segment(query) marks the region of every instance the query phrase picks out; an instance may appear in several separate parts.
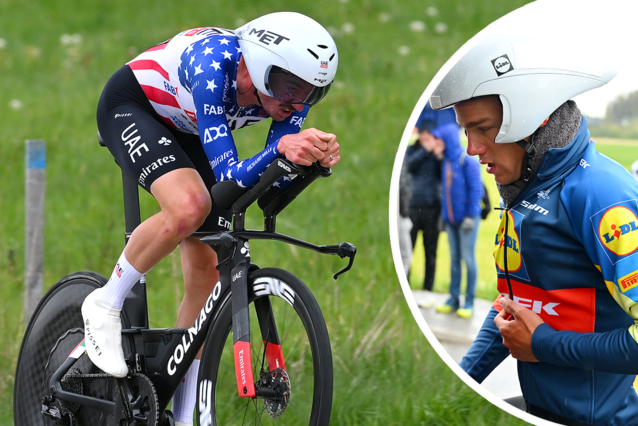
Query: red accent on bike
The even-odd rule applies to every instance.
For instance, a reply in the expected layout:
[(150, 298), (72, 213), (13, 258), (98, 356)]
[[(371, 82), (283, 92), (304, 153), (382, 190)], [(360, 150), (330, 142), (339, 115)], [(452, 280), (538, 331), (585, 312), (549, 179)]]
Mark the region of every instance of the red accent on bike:
[[(538, 314), (546, 323), (556, 330), (570, 330), (583, 333), (594, 332), (596, 315), (595, 304), (595, 288), (583, 288), (552, 290), (546, 290), (510, 279), (514, 301)], [(503, 295), (509, 294), (506, 280), (499, 278), (498, 283), (498, 290)], [(499, 312), (503, 309), (498, 302), (500, 295), (492, 306)]]
[(129, 63), (129, 67), (133, 70), (152, 70), (157, 72), (163, 76), (166, 80), (170, 81), (169, 73), (163, 68), (160, 64), (153, 60), (145, 60), (139, 59), (141, 60), (136, 60)]
[(233, 345), (234, 350), (235, 366), (239, 397), (254, 397), (255, 395), (254, 378), (253, 380), (251, 353), (250, 342), (238, 341)]
[(283, 353), (281, 349), (281, 345), (270, 343), (264, 341), (264, 345), (266, 346), (266, 356), (269, 368), (269, 372), (277, 368), (281, 368), (285, 370), (285, 363)]

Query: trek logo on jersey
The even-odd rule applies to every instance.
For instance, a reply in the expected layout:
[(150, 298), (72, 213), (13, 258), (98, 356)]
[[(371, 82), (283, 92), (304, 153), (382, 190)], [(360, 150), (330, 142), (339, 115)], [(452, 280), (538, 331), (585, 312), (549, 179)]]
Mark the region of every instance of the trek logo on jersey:
[(255, 34), (258, 41), (264, 44), (269, 45), (273, 43), (278, 46), (283, 40), (290, 40), (290, 39), (275, 33), (271, 31), (265, 30), (261, 30), (251, 29), (248, 36), (250, 36)]
[(638, 230), (638, 219), (633, 211), (626, 207), (621, 205), (616, 205), (603, 213), (598, 226), (598, 235), (601, 242), (609, 251), (618, 256), (625, 256), (635, 252), (638, 248)]
[(622, 293), (625, 293), (633, 288), (638, 287), (638, 271), (635, 271), (622, 277), (618, 281), (619, 286)]
[[(513, 298), (515, 302), (537, 314), (555, 330), (570, 330), (585, 333), (594, 331), (595, 317), (595, 288), (577, 288), (550, 290), (522, 283), (515, 280), (509, 280), (512, 286)], [(509, 291), (507, 281), (499, 277), (497, 287), (502, 296), (509, 297)], [(492, 306), (499, 312), (503, 309), (497, 299)]]
[(228, 136), (228, 127), (226, 124), (222, 124), (216, 127), (210, 127), (205, 130), (203, 143), (206, 144), (214, 141), (221, 137), (225, 137)]
[(491, 61), (494, 68), (498, 77), (514, 69), (512, 64), (507, 54), (501, 56), (496, 58)]

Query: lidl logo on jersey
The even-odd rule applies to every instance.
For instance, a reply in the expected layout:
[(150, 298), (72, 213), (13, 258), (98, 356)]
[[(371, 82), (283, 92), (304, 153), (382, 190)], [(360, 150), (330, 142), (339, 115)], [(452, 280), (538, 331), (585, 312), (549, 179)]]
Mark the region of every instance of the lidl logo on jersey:
[(526, 271), (525, 265), (521, 253), (521, 237), (520, 233), (521, 225), (524, 216), (520, 213), (514, 210), (509, 210), (505, 215), (505, 210), (501, 214), (501, 221), (495, 236), (493, 253), (498, 273), (502, 273), (507, 271), (509, 275), (529, 282), (529, 276)]
[(638, 248), (638, 220), (635, 212), (638, 211), (635, 200), (629, 200), (609, 207), (591, 217), (592, 225), (599, 241), (605, 249), (605, 252), (613, 265), (624, 257), (635, 253)]

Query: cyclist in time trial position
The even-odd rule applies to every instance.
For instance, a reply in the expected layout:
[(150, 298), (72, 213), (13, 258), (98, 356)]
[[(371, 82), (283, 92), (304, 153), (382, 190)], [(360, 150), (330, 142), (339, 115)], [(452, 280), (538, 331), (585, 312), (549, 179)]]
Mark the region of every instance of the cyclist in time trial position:
[(638, 184), (622, 166), (597, 152), (585, 119), (571, 97), (608, 83), (618, 72), (594, 47), (580, 52), (580, 46), (563, 40), (539, 40), (533, 35), (494, 32), (472, 46), (445, 75), (429, 99), (434, 110), (453, 106), (468, 137), (467, 154), (476, 155), (495, 180), (502, 200), (501, 221), (493, 239), (499, 296), (460, 366), (480, 383), (510, 354), (518, 360), (518, 375), (527, 412), (564, 425), (634, 425), (638, 416), (638, 398), (634, 383), (638, 367)]
[[(88, 356), (97, 367), (116, 377), (125, 377), (128, 371), (122, 351), (120, 313), (125, 297), (140, 278), (179, 245), (185, 284), (185, 295), (178, 312), (177, 328), (190, 328), (218, 278), (216, 252), (190, 235), (200, 231), (221, 231), (230, 227), (230, 212), (217, 207), (208, 192), (217, 181), (232, 180), (242, 187), (251, 187), (274, 159), (284, 157), (297, 164), (308, 165), (318, 161), (323, 167), (332, 167), (341, 160), (336, 136), (313, 128), (300, 130), (309, 110), (324, 97), (334, 79), (338, 64), (338, 53), (333, 39), (323, 27), (311, 18), (293, 12), (279, 12), (257, 18), (234, 31), (208, 27), (186, 31), (144, 52), (117, 71), (106, 84), (98, 105), (97, 118), (100, 134), (118, 164), (158, 201), (160, 210), (136, 228), (120, 257), (107, 284), (89, 295), (82, 306)], [(272, 119), (264, 150), (241, 162), (231, 132), (268, 118)], [(195, 399), (198, 364), (197, 359), (174, 396), (173, 411), (178, 425), (191, 424)]]

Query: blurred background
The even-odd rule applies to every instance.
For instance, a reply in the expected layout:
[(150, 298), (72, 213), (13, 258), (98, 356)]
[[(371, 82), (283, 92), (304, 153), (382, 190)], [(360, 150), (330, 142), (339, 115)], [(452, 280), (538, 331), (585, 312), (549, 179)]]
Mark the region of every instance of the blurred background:
[[(124, 225), (119, 171), (108, 152), (96, 143), (95, 108), (103, 86), (112, 73), (137, 54), (187, 28), (216, 26), (233, 29), (256, 17), (273, 11), (290, 10), (309, 15), (331, 30), (340, 51), (340, 68), (330, 93), (312, 112), (304, 125), (338, 134), (342, 158), (330, 179), (319, 181), (278, 217), (278, 231), (319, 244), (352, 241), (359, 249), (354, 268), (335, 282), (331, 275), (344, 266), (343, 261), (271, 242), (253, 242), (250, 249), (260, 265), (287, 268), (305, 281), (316, 295), (328, 324), (335, 361), (335, 392), (332, 425), (466, 425), (525, 424), (479, 397), (446, 367), (419, 330), (404, 299), (392, 260), (388, 227), (390, 177), (399, 142), (411, 112), (431, 78), (456, 49), (487, 24), (523, 4), (524, 0), (486, 0), (481, 2), (442, 0), (412, 1), (357, 0), (238, 2), (183, 0), (175, 2), (116, 0), (0, 0), (0, 257), (0, 425), (12, 425), (13, 376), (24, 328), (23, 308), (25, 201), (25, 139), (45, 139), (47, 152), (44, 246), (44, 291), (65, 275), (80, 270), (92, 270), (107, 276), (123, 246)], [(172, 327), (183, 292), (179, 255), (176, 251), (148, 274), (151, 327)], [(235, 133), (241, 158), (250, 156), (262, 147), (268, 127), (265, 123)], [(483, 268), (481, 294), (491, 298), (489, 268)], [(142, 200), (143, 218), (155, 212), (155, 202), (144, 193)], [(246, 225), (261, 227), (259, 212), (252, 211)]]

